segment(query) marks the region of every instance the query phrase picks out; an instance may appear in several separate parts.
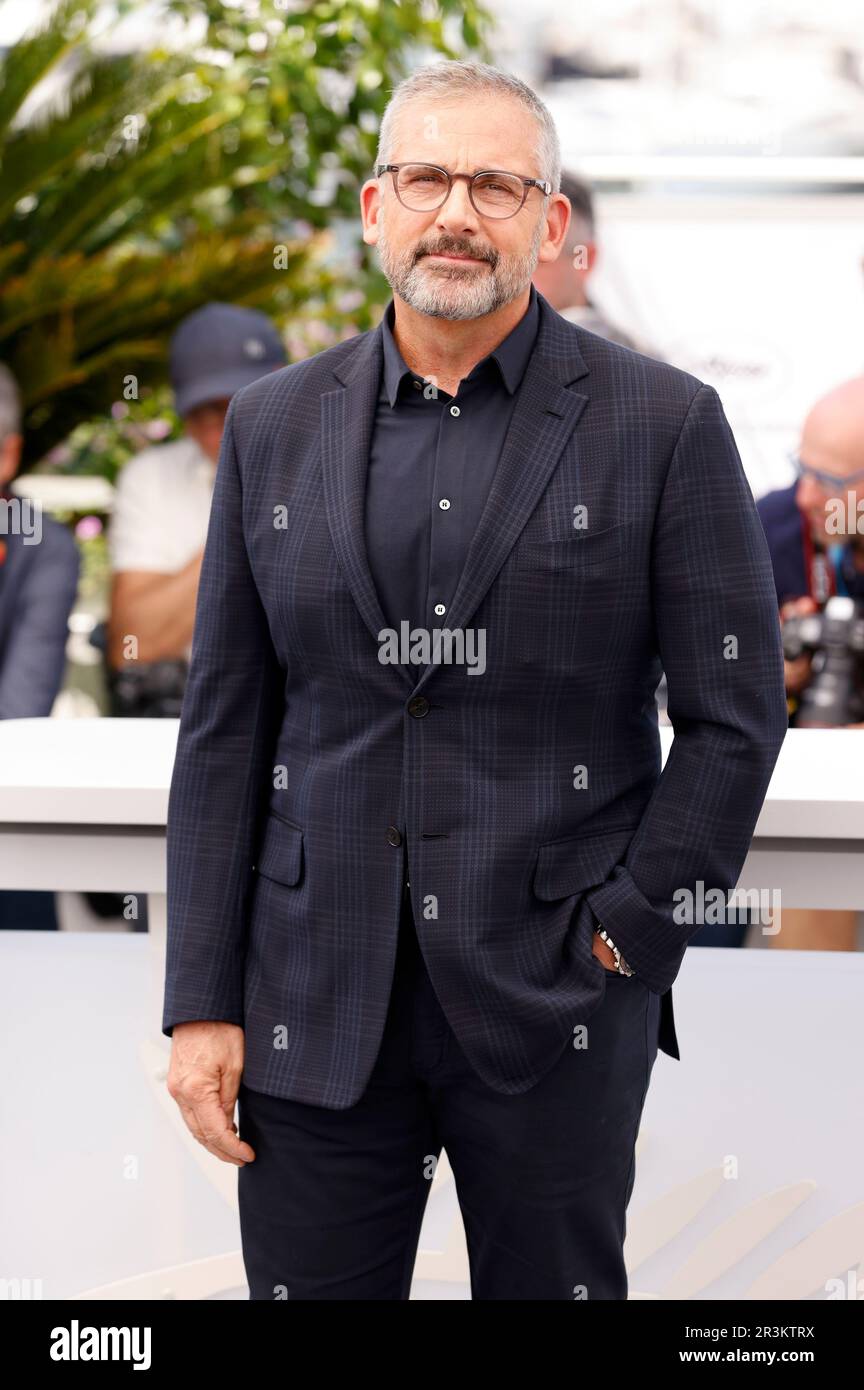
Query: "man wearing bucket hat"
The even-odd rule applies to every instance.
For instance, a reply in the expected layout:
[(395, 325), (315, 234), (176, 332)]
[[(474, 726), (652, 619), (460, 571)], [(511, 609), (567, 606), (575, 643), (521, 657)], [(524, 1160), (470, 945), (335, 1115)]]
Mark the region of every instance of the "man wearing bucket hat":
[[(140, 673), (142, 664), (174, 662), (185, 666), (189, 659), (200, 568), (226, 411), (233, 393), (285, 363), (285, 352), (278, 330), (263, 312), (240, 306), (213, 301), (184, 318), (175, 331), (170, 344), (170, 375), (177, 413), (184, 418), (184, 438), (149, 448), (128, 461), (119, 478), (109, 537), (113, 579), (108, 637), (108, 661), (114, 672)], [(128, 637), (137, 639), (130, 654)]]

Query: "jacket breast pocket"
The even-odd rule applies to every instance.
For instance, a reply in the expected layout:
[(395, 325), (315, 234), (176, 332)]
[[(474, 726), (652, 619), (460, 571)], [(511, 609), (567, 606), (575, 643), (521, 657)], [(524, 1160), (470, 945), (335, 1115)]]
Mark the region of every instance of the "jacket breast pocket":
[(535, 896), (544, 901), (552, 901), (567, 897), (604, 882), (616, 864), (622, 860), (635, 832), (635, 826), (620, 826), (586, 834), (570, 836), (545, 843), (539, 847), (533, 877), (533, 889)]
[(303, 830), (271, 811), (266, 823), (255, 867), (259, 875), (286, 886), (294, 886), (300, 881), (303, 864)]
[(633, 524), (626, 522), (594, 530), (573, 531), (572, 535), (561, 539), (526, 539), (516, 545), (515, 563), (516, 569), (543, 570), (557, 570), (571, 567), (576, 571), (590, 573), (602, 571), (623, 552)]

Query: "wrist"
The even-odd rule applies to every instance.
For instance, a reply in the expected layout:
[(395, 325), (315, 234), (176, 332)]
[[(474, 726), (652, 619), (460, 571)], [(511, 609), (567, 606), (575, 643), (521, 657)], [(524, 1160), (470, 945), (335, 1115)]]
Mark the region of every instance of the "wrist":
[(632, 975), (635, 973), (627, 963), (619, 949), (600, 923), (595, 927), (595, 931), (612, 952), (615, 960), (614, 968), (616, 972), (626, 976)]

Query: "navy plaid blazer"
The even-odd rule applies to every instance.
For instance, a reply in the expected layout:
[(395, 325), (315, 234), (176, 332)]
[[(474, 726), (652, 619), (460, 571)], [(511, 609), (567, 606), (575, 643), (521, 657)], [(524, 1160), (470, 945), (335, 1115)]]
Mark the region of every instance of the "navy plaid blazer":
[[(184, 1020), (224, 1019), (246, 1028), (244, 1083), (253, 1089), (335, 1110), (359, 1099), (377, 1059), (392, 981), (406, 866), (419, 940), (432, 981), (459, 1045), (484, 1081), (511, 1095), (534, 1086), (610, 988), (631, 988), (592, 954), (593, 931), (598, 919), (646, 985), (670, 1003), (662, 1050), (679, 1056), (671, 1020), (671, 988), (693, 931), (673, 916), (677, 889), (731, 890), (737, 881), (788, 722), (776, 598), (764, 532), (718, 394), (694, 376), (571, 325), (540, 296), (540, 326), (487, 501), (447, 617), (447, 627), (485, 632), (485, 671), (439, 659), (411, 667), (379, 661), (380, 635), (386, 628), (364, 546), (365, 474), (382, 362), (380, 327), (261, 378), (234, 395), (227, 416), (200, 579), (189, 678), (182, 710), (168, 814), (168, 947), (163, 1032)], [(654, 690), (665, 670), (674, 743), (662, 774)]]

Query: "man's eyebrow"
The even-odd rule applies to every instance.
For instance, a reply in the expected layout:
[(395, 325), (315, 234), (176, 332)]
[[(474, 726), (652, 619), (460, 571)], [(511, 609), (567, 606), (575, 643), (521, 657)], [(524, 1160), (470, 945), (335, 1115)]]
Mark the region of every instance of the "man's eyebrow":
[[(507, 172), (506, 166), (502, 164), (488, 162), (476, 165), (470, 172), (472, 175), (482, 172), (488, 171)], [(451, 167), (443, 163), (439, 163), (432, 159), (427, 159), (423, 160), (413, 160), (404, 162), (412, 163), (425, 164), (444, 169), (451, 173), (454, 172)]]

